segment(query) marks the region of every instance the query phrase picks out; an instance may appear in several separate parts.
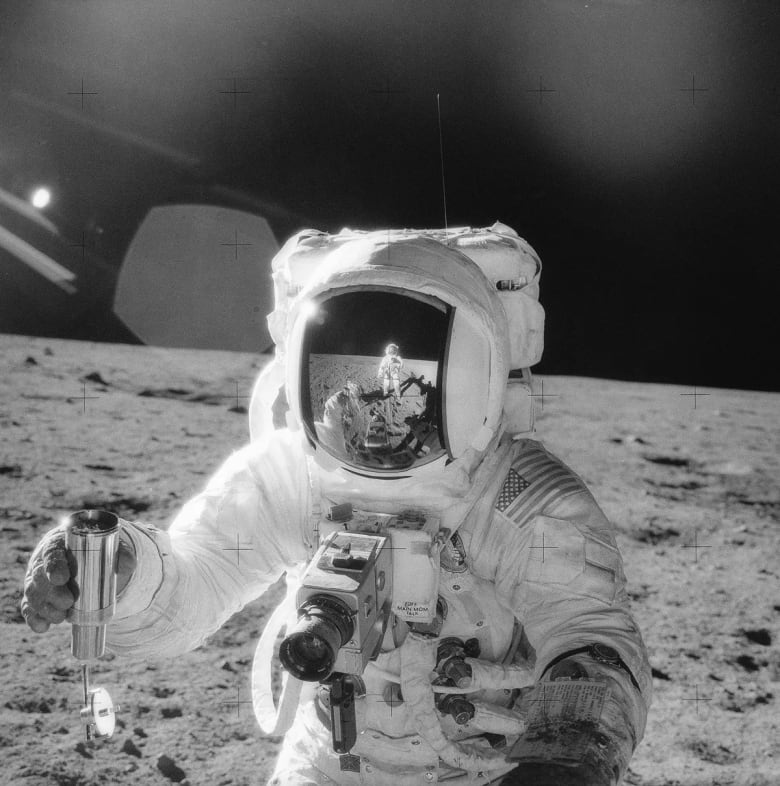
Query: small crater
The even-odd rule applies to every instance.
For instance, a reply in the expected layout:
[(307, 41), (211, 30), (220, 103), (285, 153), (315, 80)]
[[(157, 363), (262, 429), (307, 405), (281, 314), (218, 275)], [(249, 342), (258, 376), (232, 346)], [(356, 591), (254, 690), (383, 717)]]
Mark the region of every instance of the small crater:
[(169, 707), (163, 707), (161, 710), (161, 714), (163, 718), (173, 718), (182, 717), (183, 713), (181, 707), (177, 706), (173, 706)]
[(651, 673), (653, 678), (665, 681), (669, 681), (671, 680), (670, 676), (661, 670), (655, 667), (651, 667)]

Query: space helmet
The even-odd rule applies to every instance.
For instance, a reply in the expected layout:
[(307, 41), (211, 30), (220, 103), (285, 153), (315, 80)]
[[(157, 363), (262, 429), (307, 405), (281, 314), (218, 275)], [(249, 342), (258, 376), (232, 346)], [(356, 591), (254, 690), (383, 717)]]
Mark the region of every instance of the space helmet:
[[(266, 377), (265, 410), (273, 386), (283, 382), (288, 408), (287, 427), (300, 430), (315, 461), (327, 470), (338, 469), (377, 480), (428, 476), (467, 456), (472, 464), (507, 428), (507, 387), (518, 360), (529, 366), (541, 354), (543, 312), (538, 303), (539, 259), (510, 228), (497, 225), (489, 229), (346, 231), (333, 235), (307, 230), (289, 240), (273, 261), (276, 307), (268, 322), (277, 347), (275, 362), (260, 378)], [(395, 345), (393, 384), (383, 383), (390, 345)], [(249, 420), (261, 418), (258, 403), (254, 399)], [(523, 308), (507, 308), (506, 297), (513, 297)], [(253, 423), (253, 437), (265, 426)], [(479, 255), (492, 250), (488, 264)], [(502, 252), (511, 265), (497, 261)], [(261, 384), (253, 398), (263, 398)]]

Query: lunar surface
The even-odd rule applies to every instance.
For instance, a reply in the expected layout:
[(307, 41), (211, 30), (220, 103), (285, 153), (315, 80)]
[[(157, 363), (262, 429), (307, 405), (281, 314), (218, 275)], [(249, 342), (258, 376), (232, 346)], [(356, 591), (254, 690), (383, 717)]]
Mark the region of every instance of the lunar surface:
[(309, 361), (309, 393), (314, 425), (321, 443), (336, 457), (358, 467), (381, 468), (405, 468), (435, 458), (444, 453), (437, 432), (436, 394), (437, 362), (407, 359), (398, 379), (400, 396), (395, 396), (393, 383), (387, 379), (388, 395), (384, 395), (383, 380), (378, 377), (379, 361), (374, 357), (352, 355), (312, 354)]
[[(95, 506), (163, 527), (226, 457), (247, 440), (246, 406), (254, 377), (267, 359), (259, 356), (0, 336), (0, 525), (2, 540), (0, 662), (0, 784), (25, 785), (179, 784), (235, 786), (263, 783), (272, 768), (279, 741), (261, 738), (249, 704), (251, 659), (263, 622), (279, 597), (278, 587), (237, 614), (202, 648), (172, 660), (106, 658), (94, 668), (94, 678), (121, 706), (115, 735), (108, 741), (85, 743), (79, 719), (80, 683), (65, 624), (37, 636), (23, 622), (18, 610), (25, 567), (35, 543), (64, 513)], [(780, 561), (779, 492), (780, 395), (562, 377), (536, 378), (537, 436), (584, 478), (617, 529), (635, 614), (650, 652), (655, 694), (645, 736), (633, 759), (625, 783), (644, 786), (770, 785), (780, 783)]]

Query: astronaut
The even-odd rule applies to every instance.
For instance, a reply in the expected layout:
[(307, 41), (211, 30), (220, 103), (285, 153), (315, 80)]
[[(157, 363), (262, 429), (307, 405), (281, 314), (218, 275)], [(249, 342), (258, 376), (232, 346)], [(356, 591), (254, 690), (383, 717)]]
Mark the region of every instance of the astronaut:
[(389, 393), (391, 384), (396, 398), (401, 398), (400, 373), (404, 363), (399, 353), (399, 347), (393, 343), (389, 343), (386, 348), (384, 356), (380, 364), (377, 375), (383, 384), (383, 393), (386, 397)]
[(357, 429), (355, 425), (355, 413), (359, 405), (360, 393), (358, 386), (348, 380), (342, 388), (328, 398), (324, 405), (321, 422), (317, 422), (317, 432), (323, 444), (328, 446), (328, 450), (336, 455), (348, 454), (354, 451), (354, 446), (357, 436)]
[[(108, 649), (124, 657), (173, 657), (197, 647), (235, 613), (286, 573), (288, 595), (269, 621), (258, 646), (252, 677), (255, 711), (263, 731), (286, 736), (269, 784), (300, 786), (316, 784), (509, 784), (610, 786), (619, 783), (644, 732), (652, 683), (645, 648), (630, 611), (614, 530), (579, 477), (534, 439), (528, 367), (540, 360), (544, 314), (538, 302), (539, 261), (533, 249), (504, 224), (487, 228), (363, 233), (348, 230), (333, 236), (308, 231), (291, 238), (274, 260), (276, 307), (269, 320), (277, 355), (257, 380), (250, 408), (251, 443), (229, 457), (200, 494), (184, 506), (167, 531), (136, 522), (122, 528), (116, 614), (108, 628)], [(406, 570), (413, 555), (435, 571), (406, 571), (434, 587), (434, 614), (410, 602), (384, 616), (380, 640), (362, 672), (350, 678), (355, 741), (338, 751), (334, 686), (341, 676), (306, 682), (288, 674), (281, 698), (271, 692), (273, 644), (281, 628), (303, 618), (295, 593), (329, 522), (342, 531), (366, 521), (436, 522), (429, 548), (393, 551), (393, 569)], [(435, 380), (437, 439), (406, 464), (373, 464), (356, 452), (334, 451), (318, 431), (312, 404), (327, 376), (310, 374), (311, 358), (329, 357), (340, 378), (359, 379), (387, 322), (376, 314), (398, 314), (392, 331), (406, 352)], [(36, 633), (64, 620), (73, 598), (66, 586), (70, 576), (61, 530), (47, 533), (30, 559), (21, 611)], [(301, 658), (328, 651), (315, 635), (308, 637)], [(348, 353), (333, 343), (347, 324), (354, 330)], [(281, 390), (286, 400), (285, 428), (272, 415)], [(237, 540), (251, 546), (237, 563), (231, 550)], [(394, 578), (392, 594), (412, 591)]]

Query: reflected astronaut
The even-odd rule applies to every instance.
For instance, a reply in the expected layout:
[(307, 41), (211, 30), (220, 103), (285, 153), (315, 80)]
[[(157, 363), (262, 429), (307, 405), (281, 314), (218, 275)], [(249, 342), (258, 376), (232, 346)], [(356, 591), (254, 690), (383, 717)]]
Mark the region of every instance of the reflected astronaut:
[(330, 451), (340, 455), (352, 455), (356, 449), (359, 439), (357, 423), (359, 419), (361, 392), (359, 386), (347, 380), (345, 386), (329, 397), (325, 403), (321, 422), (317, 424), (317, 431), (324, 444)]
[[(122, 529), (116, 615), (107, 628), (108, 649), (123, 657), (175, 657), (202, 644), (228, 618), (286, 574), (288, 595), (266, 624), (251, 673), (254, 710), (263, 732), (285, 737), (270, 783), (276, 786), (476, 784), (615, 786), (644, 732), (652, 683), (645, 648), (630, 610), (615, 531), (580, 478), (534, 439), (529, 368), (541, 358), (544, 313), (538, 301), (541, 264), (533, 249), (505, 224), (482, 229), (322, 233), (305, 231), (290, 239), (274, 260), (276, 307), (268, 322), (276, 344), (275, 360), (259, 375), (250, 406), (251, 443), (229, 457), (200, 494), (185, 505), (167, 531), (136, 522)], [(61, 530), (47, 533), (31, 558), (22, 610), (32, 630), (43, 632), (73, 603)], [(377, 391), (376, 360), (390, 325), (411, 377), (402, 384), (390, 371)], [(367, 435), (383, 403), (390, 403), (401, 434), (385, 433), (373, 448)], [(274, 644), (286, 628), (278, 656), (286, 671), (281, 696), (273, 691)], [(274, 423), (273, 410), (282, 391), (288, 406), (285, 428)], [(237, 563), (229, 550), (237, 540), (254, 545)], [(398, 350), (384, 356), (400, 369)]]
[(399, 352), (399, 348), (395, 343), (390, 343), (385, 350), (385, 354), (380, 364), (378, 371), (378, 378), (382, 380), (384, 396), (388, 396), (391, 384), (396, 398), (401, 398), (400, 372), (403, 367), (403, 360), (400, 356)]

